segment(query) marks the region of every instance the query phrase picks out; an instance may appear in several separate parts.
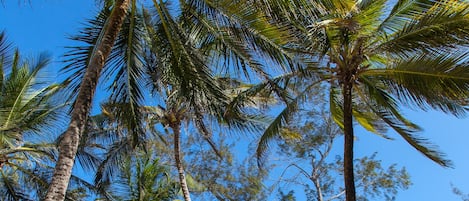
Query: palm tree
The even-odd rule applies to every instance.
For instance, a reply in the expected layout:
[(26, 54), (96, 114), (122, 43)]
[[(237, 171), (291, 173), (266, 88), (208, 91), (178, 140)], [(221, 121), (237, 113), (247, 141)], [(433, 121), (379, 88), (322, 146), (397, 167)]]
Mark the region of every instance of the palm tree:
[(59, 121), (61, 108), (65, 107), (63, 103), (59, 103), (54, 97), (62, 86), (57, 84), (47, 84), (47, 80), (42, 76), (40, 71), (44, 69), (50, 62), (50, 58), (45, 55), (40, 55), (37, 61), (29, 60), (31, 61), (23, 60), (17, 49), (12, 55), (10, 52), (12, 47), (6, 40), (4, 32), (0, 34), (0, 150), (0, 189), (1, 197), (7, 200), (30, 200), (33, 195), (39, 197), (47, 186), (47, 180), (38, 172), (47, 169), (47, 165), (54, 161), (54, 148), (53, 144), (37, 138), (44, 138), (46, 133), (51, 133)]
[(158, 159), (154, 157), (154, 153), (137, 152), (134, 156), (126, 158), (119, 170), (117, 178), (113, 183), (106, 187), (114, 199), (123, 200), (132, 200), (137, 201), (156, 200), (169, 201), (175, 199), (179, 190), (179, 183), (171, 178), (168, 167), (162, 165)]
[[(214, 80), (211, 72), (208, 67), (217, 63), (217, 57), (223, 57), (231, 59), (234, 55), (240, 55), (237, 59), (253, 65), (261, 66), (250, 60), (256, 56), (246, 50), (250, 48), (240, 45), (245, 42), (239, 36), (234, 39), (227, 38), (228, 34), (218, 34), (220, 26), (213, 21), (198, 22), (198, 27), (189, 22), (197, 20), (195, 14), (193, 2), (181, 2), (181, 10), (185, 12), (175, 18), (168, 10), (166, 3), (154, 1), (154, 7), (153, 11), (138, 8), (135, 0), (130, 2), (129, 16), (124, 20), (122, 29), (118, 34), (115, 44), (106, 63), (103, 73), (104, 81), (108, 81), (111, 92), (110, 105), (126, 107), (117, 107), (113, 114), (125, 129), (128, 138), (111, 146), (117, 148), (104, 158), (107, 164), (114, 164), (109, 161), (117, 161), (120, 157), (118, 153), (131, 153), (134, 148), (145, 144), (143, 139), (146, 139), (145, 124), (142, 111), (143, 105), (147, 97), (143, 94), (151, 90), (162, 95), (160, 99), (169, 99), (183, 102), (171, 107), (179, 108), (188, 106), (194, 117), (195, 124), (210, 143), (209, 133), (205, 125), (203, 115), (207, 110), (231, 126), (248, 123), (241, 121), (243, 115), (237, 115), (240, 105), (233, 105), (230, 113), (223, 112), (220, 108), (227, 103), (228, 99)], [(73, 73), (69, 80), (72, 91), (78, 91), (80, 79), (84, 74), (89, 58), (94, 50), (94, 46), (100, 37), (100, 32), (106, 24), (106, 20), (110, 18), (111, 11), (108, 4), (95, 19), (89, 21), (89, 26), (73, 39), (87, 43), (86, 47), (73, 47), (67, 56), (69, 62), (65, 69)], [(97, 180), (107, 179), (108, 172), (113, 169), (101, 166), (102, 175), (97, 174)], [(255, 22), (258, 16), (244, 10), (243, 17)], [(232, 51), (229, 55), (224, 55), (216, 49), (223, 46)], [(257, 26), (266, 27), (265, 18), (261, 19)], [(176, 137), (179, 131), (176, 124), (171, 124)], [(239, 28), (239, 24), (229, 26), (225, 28)], [(208, 32), (208, 34), (197, 33), (201, 30)], [(163, 100), (163, 105), (167, 106), (167, 102)], [(208, 63), (210, 57), (213, 63)], [(181, 162), (176, 155), (176, 160)], [(188, 189), (185, 194), (188, 197)]]
[(106, 21), (104, 28), (98, 31), (100, 36), (95, 42), (92, 53), (86, 61), (86, 72), (81, 83), (77, 97), (71, 113), (71, 121), (68, 128), (59, 144), (59, 158), (56, 164), (54, 174), (50, 183), (49, 189), (45, 197), (45, 201), (51, 201), (64, 200), (68, 184), (70, 179), (75, 157), (80, 140), (80, 136), (83, 132), (91, 106), (92, 101), (100, 73), (110, 53), (122, 25), (127, 14), (128, 9), (130, 5), (128, 0), (117, 0), (113, 6), (110, 16)]
[(260, 141), (258, 151), (260, 155), (265, 150), (268, 139), (278, 135), (278, 128), (288, 120), (299, 101), (314, 85), (323, 84), (329, 86), (330, 110), (335, 121), (344, 130), (344, 176), (347, 201), (356, 201), (355, 192), (353, 162), (353, 152), (354, 138), (353, 121), (357, 122), (369, 131), (387, 138), (385, 127), (390, 127), (412, 146), (430, 159), (443, 166), (451, 166), (449, 162), (424, 139), (415, 135), (421, 129), (402, 116), (398, 107), (402, 105), (419, 108), (423, 110), (434, 109), (460, 116), (466, 113), (469, 94), (469, 65), (467, 60), (469, 40), (469, 5), (467, 1), (449, 0), (436, 1), (402, 0), (395, 2), (391, 10), (387, 7), (390, 3), (383, 0), (377, 1), (343, 1), (333, 0), (284, 2), (264, 0), (259, 2), (270, 14), (272, 20), (278, 23), (291, 25), (291, 31), (298, 39), (289, 43), (284, 49), (296, 55), (303, 68), (296, 77), (290, 75), (279, 78), (277, 83), (299, 81), (309, 79), (312, 84), (295, 98), (287, 101), (287, 108), (280, 114), (266, 131)]

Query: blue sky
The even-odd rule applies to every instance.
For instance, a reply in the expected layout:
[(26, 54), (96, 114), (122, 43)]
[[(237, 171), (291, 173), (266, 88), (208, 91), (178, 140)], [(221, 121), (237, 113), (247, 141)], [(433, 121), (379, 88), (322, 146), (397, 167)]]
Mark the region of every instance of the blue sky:
[[(410, 175), (413, 184), (408, 190), (399, 192), (396, 200), (413, 201), (451, 201), (461, 200), (452, 193), (450, 183), (452, 183), (463, 191), (469, 193), (469, 134), (469, 119), (460, 119), (434, 111), (423, 112), (405, 109), (404, 112), (407, 117), (424, 128), (421, 136), (428, 139), (433, 143), (439, 146), (439, 150), (447, 154), (447, 158), (453, 161), (454, 169), (443, 168), (434, 163), (412, 148), (395, 133), (388, 134), (396, 140), (389, 141), (357, 128), (356, 156), (364, 156), (378, 152), (378, 158), (385, 164), (391, 164), (396, 163), (400, 166), (405, 166)], [(36, 0), (28, 4), (21, 0), (9, 0), (0, 5), (0, 30), (5, 30), (10, 41), (20, 48), (22, 55), (33, 56), (45, 51), (53, 55), (54, 61), (51, 66), (53, 76), (60, 77), (56, 70), (62, 67), (60, 55), (65, 51), (64, 47), (73, 44), (66, 37), (73, 34), (79, 29), (86, 18), (91, 18), (97, 9), (95, 0), (66, 1), (62, 0)]]

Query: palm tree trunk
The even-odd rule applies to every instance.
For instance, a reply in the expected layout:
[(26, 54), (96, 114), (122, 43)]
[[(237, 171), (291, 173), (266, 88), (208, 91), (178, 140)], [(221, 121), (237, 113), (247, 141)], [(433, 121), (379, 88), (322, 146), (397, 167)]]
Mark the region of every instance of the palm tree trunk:
[(344, 109), (343, 113), (344, 121), (344, 178), (346, 194), (346, 201), (356, 201), (355, 185), (354, 181), (353, 152), (354, 138), (352, 116), (352, 84), (348, 78), (347, 80), (347, 75), (344, 81), (343, 88)]
[(83, 78), (77, 98), (71, 114), (71, 121), (68, 128), (59, 143), (59, 156), (49, 188), (45, 197), (45, 201), (60, 201), (65, 199), (65, 195), (69, 182), (80, 138), (85, 126), (98, 80), (102, 69), (106, 60), (110, 53), (127, 13), (129, 6), (129, 0), (117, 0), (106, 25), (103, 29), (103, 39), (96, 44), (94, 53), (91, 57), (85, 74)]
[(174, 122), (176, 123), (172, 123), (171, 127), (173, 131), (174, 135), (174, 150), (175, 162), (177, 170), (179, 175), (179, 179), (184, 198), (185, 201), (191, 201), (190, 194), (187, 183), (186, 181), (184, 168), (182, 163), (180, 153), (181, 153), (180, 146), (180, 122)]

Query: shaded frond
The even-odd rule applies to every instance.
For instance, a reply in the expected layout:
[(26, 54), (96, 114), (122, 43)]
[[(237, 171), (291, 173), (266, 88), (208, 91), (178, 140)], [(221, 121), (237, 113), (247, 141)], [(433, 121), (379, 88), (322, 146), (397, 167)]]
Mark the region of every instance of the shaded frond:
[(300, 103), (304, 98), (306, 96), (311, 92), (309, 91), (318, 85), (316, 84), (320, 84), (322, 80), (311, 83), (292, 100), (286, 103), (286, 107), (278, 114), (268, 126), (265, 130), (258, 142), (256, 150), (256, 154), (258, 161), (258, 165), (260, 168), (262, 163), (265, 158), (265, 152), (268, 148), (270, 142), (274, 139), (278, 137), (293, 137), (291, 136), (282, 136), (282, 134), (287, 134), (281, 132), (281, 128), (286, 126), (297, 110)]

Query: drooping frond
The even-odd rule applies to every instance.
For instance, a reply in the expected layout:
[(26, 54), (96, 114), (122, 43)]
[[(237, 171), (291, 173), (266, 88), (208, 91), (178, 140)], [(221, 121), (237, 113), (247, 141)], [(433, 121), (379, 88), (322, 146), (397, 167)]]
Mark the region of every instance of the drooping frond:
[[(320, 81), (313, 82), (304, 88), (301, 92), (297, 94), (295, 98), (290, 101), (286, 103), (286, 106), (275, 118), (267, 127), (259, 140), (256, 151), (256, 155), (258, 160), (258, 166), (260, 166), (265, 158), (265, 152), (268, 148), (270, 142), (274, 139), (278, 137), (292, 137), (290, 136), (281, 136), (289, 133), (281, 133), (281, 129), (287, 125), (290, 120), (297, 110), (298, 106), (301, 102), (311, 91), (315, 87), (323, 81), (319, 80)], [(299, 136), (293, 136), (294, 138)]]
[(417, 132), (421, 131), (420, 127), (412, 123), (401, 115), (397, 108), (397, 102), (390, 95), (380, 88), (386, 86), (381, 83), (374, 83), (364, 78), (365, 91), (368, 95), (366, 98), (363, 93), (359, 91), (357, 92), (366, 104), (367, 108), (380, 118), (381, 120), (395, 131), (410, 144), (410, 145), (430, 159), (443, 166), (449, 167), (452, 163), (448, 160), (444, 159), (444, 155), (436, 150), (436, 146), (429, 143), (426, 139), (416, 136)]
[(404, 60), (398, 62), (386, 69), (370, 69), (362, 74), (366, 79), (381, 79), (384, 85), (388, 86), (393, 94), (403, 102), (413, 103), (420, 108), (425, 110), (429, 107), (459, 116), (464, 115), (467, 109), (466, 104), (469, 94), (469, 76), (467, 56), (467, 52), (453, 52), (453, 54), (423, 54), (412, 59)]
[(407, 141), (410, 145), (427, 157), (440, 165), (447, 167), (451, 167), (451, 161), (444, 159), (445, 155), (440, 152), (436, 151), (436, 146), (429, 143), (426, 139), (416, 136), (415, 133), (417, 130), (410, 129), (398, 121), (389, 113), (382, 111), (375, 111), (382, 119), (385, 122)]
[(76, 95), (78, 92), (81, 82), (91, 58), (90, 57), (94, 50), (95, 45), (98, 44), (102, 34), (103, 34), (103, 29), (106, 24), (106, 20), (109, 15), (111, 11), (107, 6), (101, 10), (94, 19), (91, 19), (86, 22), (84, 26), (86, 26), (76, 35), (69, 38), (72, 40), (81, 43), (80, 45), (67, 47), (69, 50), (64, 56), (64, 61), (66, 64), (62, 70), (63, 73), (69, 75), (67, 79), (63, 82), (68, 83), (67, 90), (71, 93), (70, 100), (74, 100)]
[(127, 137), (120, 140), (114, 143), (109, 147), (104, 159), (97, 169), (95, 177), (94, 182), (98, 189), (101, 189), (110, 184), (113, 177), (118, 174), (118, 170), (120, 165), (124, 162), (126, 157), (130, 155), (133, 151), (132, 144)]
[(6, 35), (4, 31), (3, 31), (1, 32), (0, 33), (0, 88), (2, 87), (4, 70), (5, 66), (7, 66), (11, 64), (11, 54), (12, 46), (7, 40)]
[(143, 39), (145, 35), (145, 31), (141, 13), (137, 8), (136, 1), (133, 1), (129, 15), (126, 19), (119, 34), (107, 63), (103, 73), (103, 78), (110, 81), (108, 87), (111, 93), (110, 98), (110, 104), (119, 107), (111, 109), (115, 115), (127, 128), (133, 137), (133, 143), (137, 143), (143, 133), (142, 115), (140, 109), (143, 106), (145, 99), (144, 93), (146, 92), (145, 85), (147, 77), (145, 72), (143, 56), (144, 54)]

